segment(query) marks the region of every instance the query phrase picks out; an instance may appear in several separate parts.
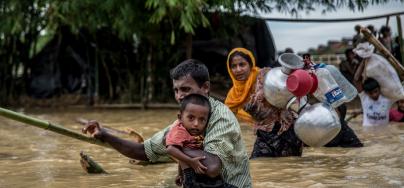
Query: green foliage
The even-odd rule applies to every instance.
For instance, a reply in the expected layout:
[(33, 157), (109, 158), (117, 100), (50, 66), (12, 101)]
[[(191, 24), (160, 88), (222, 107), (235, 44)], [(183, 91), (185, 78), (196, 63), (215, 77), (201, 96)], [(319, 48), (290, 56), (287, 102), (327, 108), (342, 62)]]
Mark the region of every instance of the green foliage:
[[(6, 101), (18, 92), (24, 93), (23, 88), (27, 88), (24, 82), (30, 76), (27, 66), (35, 55), (56, 35), (61, 27), (68, 27), (78, 38), (82, 30), (86, 31), (86, 40), (96, 43), (103, 40), (96, 33), (105, 29), (123, 43), (132, 45), (133, 51), (128, 52), (112, 51), (112, 49), (97, 49), (95, 55), (87, 61), (96, 61), (97, 58), (102, 60), (107, 59), (114, 63), (106, 65), (110, 74), (116, 72), (120, 77), (116, 79), (123, 82), (129, 80), (126, 84), (140, 78), (133, 75), (135, 71), (130, 72), (127, 67), (132, 63), (127, 60), (128, 54), (136, 56), (136, 62), (141, 64), (137, 67), (145, 67), (143, 62), (165, 62), (151, 68), (157, 73), (166, 73), (169, 68), (183, 58), (178, 51), (179, 47), (185, 45), (178, 41), (184, 41), (185, 37), (195, 33), (196, 29), (202, 27), (208, 28), (212, 25), (206, 15), (224, 13), (236, 17), (245, 14), (258, 15), (276, 10), (298, 16), (299, 12), (309, 12), (318, 9), (324, 12), (334, 11), (346, 7), (354, 11), (362, 11), (370, 4), (384, 4), (390, 0), (284, 0), (148, 0), (144, 1), (132, 0), (4, 0), (0, 2), (0, 16), (1, 20), (0, 29), (0, 103)], [(216, 29), (221, 37), (231, 36), (239, 24), (244, 24), (237, 21), (230, 21), (221, 23), (235, 29)], [(15, 76), (20, 67), (24, 67), (23, 80)], [(146, 75), (147, 70), (137, 70), (136, 74)], [(123, 70), (127, 71), (127, 75), (118, 74)], [(123, 84), (122, 89), (128, 86)], [(132, 92), (134, 87), (129, 86)], [(404, 2), (404, 0), (391, 0)]]

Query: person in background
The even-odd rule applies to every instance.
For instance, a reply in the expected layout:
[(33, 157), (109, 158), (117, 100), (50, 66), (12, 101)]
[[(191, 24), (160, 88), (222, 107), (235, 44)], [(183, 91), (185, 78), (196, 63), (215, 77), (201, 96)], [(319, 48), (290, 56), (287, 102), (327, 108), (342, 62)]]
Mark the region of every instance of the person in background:
[(397, 104), (397, 108), (395, 109), (390, 109), (389, 114), (389, 120), (395, 122), (404, 122), (404, 99), (400, 100), (399, 100), (395, 103)]
[(339, 115), (340, 122), (341, 126), (341, 130), (340, 131), (330, 142), (325, 145), (325, 147), (363, 147), (363, 144), (359, 139), (355, 133), (349, 126), (347, 121), (345, 121), (346, 114), (347, 110), (347, 105), (343, 104), (336, 109)]
[(380, 86), (378, 82), (374, 79), (369, 77), (361, 84), (362, 77), (362, 73), (364, 70), (365, 64), (363, 61), (359, 66), (354, 78), (356, 87), (358, 91), (363, 111), (363, 126), (367, 127), (370, 126), (374, 126), (387, 125), (389, 121), (389, 110), (393, 102), (389, 99), (385, 97), (381, 94)]
[(285, 49), (284, 53), (294, 53), (294, 50), (291, 48), (289, 47)]
[[(170, 72), (170, 76), (173, 82), (174, 95), (177, 102), (182, 101), (185, 96), (196, 93), (208, 97), (212, 111), (205, 131), (205, 135), (203, 143), (204, 147), (203, 150), (184, 150), (184, 152), (191, 157), (204, 157), (204, 164), (207, 168), (205, 175), (212, 177), (216, 177), (220, 174), (223, 178), (226, 184), (230, 184), (237, 187), (252, 187), (248, 157), (242, 137), (239, 124), (231, 111), (222, 103), (210, 97), (209, 98), (210, 85), (209, 73), (207, 68), (204, 64), (192, 59), (188, 59), (180, 63)], [(170, 125), (156, 133), (150, 138), (141, 143), (137, 143), (123, 139), (110, 134), (95, 121), (90, 121), (83, 129), (83, 133), (88, 133), (93, 137), (99, 139), (108, 144), (122, 154), (132, 159), (154, 162), (164, 162), (171, 161), (166, 149), (165, 143), (165, 137), (172, 125)]]
[(369, 29), (372, 34), (376, 37), (377, 37), (377, 32), (374, 26), (373, 25), (369, 25), (368, 24), (367, 29)]
[(227, 69), (232, 80), (233, 85), (226, 97), (225, 103), (238, 117), (241, 111), (249, 115), (253, 121), (254, 131), (256, 135), (256, 139), (250, 159), (261, 157), (273, 157), (296, 156), (301, 156), (303, 147), (302, 141), (295, 134), (293, 126), (297, 116), (294, 112), (284, 109), (280, 109), (273, 106), (265, 100), (263, 89), (265, 74), (270, 70), (267, 68), (259, 69), (255, 64), (255, 59), (252, 53), (248, 50), (244, 48), (235, 48), (228, 54), (227, 65)]
[(363, 39), (363, 36), (362, 36), (360, 31), (361, 27), (360, 25), (355, 25), (354, 29), (355, 29), (356, 34), (353, 36), (352, 43), (354, 44), (352, 44), (354, 48), (358, 45), (357, 44), (361, 43)]
[(356, 54), (354, 53), (352, 48), (349, 48), (345, 50), (345, 55), (346, 59), (345, 60), (341, 62), (340, 67), (339, 67), (341, 72), (346, 79), (351, 83), (353, 83), (356, 70), (359, 64), (359, 62), (356, 57)]
[[(400, 63), (404, 63), (402, 61), (402, 55), (400, 49), (400, 37), (398, 36), (396, 37), (395, 37), (394, 41), (395, 43), (393, 49), (393, 55)], [(404, 46), (404, 42), (402, 39), (403, 44)]]
[(379, 33), (380, 33), (379, 36), (378, 40), (382, 43), (384, 47), (386, 47), (387, 50), (392, 53), (393, 51), (393, 42), (391, 34), (391, 30), (390, 27), (386, 26), (382, 26)]

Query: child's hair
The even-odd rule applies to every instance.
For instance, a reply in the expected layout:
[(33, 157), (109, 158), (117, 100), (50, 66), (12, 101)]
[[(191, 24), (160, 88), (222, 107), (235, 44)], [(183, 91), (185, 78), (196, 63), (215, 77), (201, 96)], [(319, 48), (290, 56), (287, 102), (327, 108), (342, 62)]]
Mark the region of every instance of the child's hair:
[(363, 84), (363, 88), (365, 92), (370, 92), (375, 89), (377, 88), (381, 88), (380, 87), (379, 83), (374, 79), (372, 78), (367, 78), (364, 82)]
[(188, 104), (194, 104), (207, 107), (209, 111), (209, 115), (208, 118), (210, 117), (211, 111), (211, 106), (208, 98), (202, 95), (198, 94), (190, 94), (186, 96), (185, 96), (180, 103), (180, 111), (183, 112)]

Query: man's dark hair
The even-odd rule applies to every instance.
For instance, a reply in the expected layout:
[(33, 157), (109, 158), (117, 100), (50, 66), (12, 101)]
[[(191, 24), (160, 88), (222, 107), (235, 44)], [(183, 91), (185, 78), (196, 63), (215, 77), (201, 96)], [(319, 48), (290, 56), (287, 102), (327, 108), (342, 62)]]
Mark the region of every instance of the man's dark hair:
[(240, 56), (247, 60), (248, 64), (249, 62), (250, 67), (252, 67), (252, 61), (249, 55), (246, 54), (240, 51), (235, 51), (234, 54), (233, 52), (229, 58), (230, 63), (229, 65), (231, 68), (231, 62), (235, 56)]
[(170, 78), (174, 80), (178, 80), (181, 78), (189, 75), (190, 76), (195, 80), (199, 87), (202, 87), (205, 82), (210, 81), (208, 68), (201, 62), (197, 60), (193, 59), (190, 59), (183, 61), (170, 71)]
[(374, 79), (372, 78), (367, 78), (364, 82), (363, 84), (363, 88), (365, 92), (370, 92), (375, 89), (377, 88), (381, 88), (380, 87), (379, 83)]
[(185, 96), (180, 103), (180, 111), (183, 112), (186, 108), (188, 104), (193, 104), (207, 107), (209, 110), (209, 115), (210, 117), (211, 110), (211, 106), (208, 98), (202, 95), (198, 94), (190, 94), (186, 96)]

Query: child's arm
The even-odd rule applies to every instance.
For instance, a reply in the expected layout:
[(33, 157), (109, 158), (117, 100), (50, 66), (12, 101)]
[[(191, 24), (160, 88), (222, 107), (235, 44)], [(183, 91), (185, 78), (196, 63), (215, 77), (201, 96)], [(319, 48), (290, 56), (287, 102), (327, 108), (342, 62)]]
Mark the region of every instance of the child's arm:
[(177, 147), (172, 145), (168, 145), (166, 150), (168, 154), (181, 161), (184, 162), (190, 166), (194, 169), (196, 173), (200, 174), (204, 174), (207, 169), (200, 161), (201, 160), (206, 158), (204, 156), (192, 158), (185, 154), (178, 148)]

